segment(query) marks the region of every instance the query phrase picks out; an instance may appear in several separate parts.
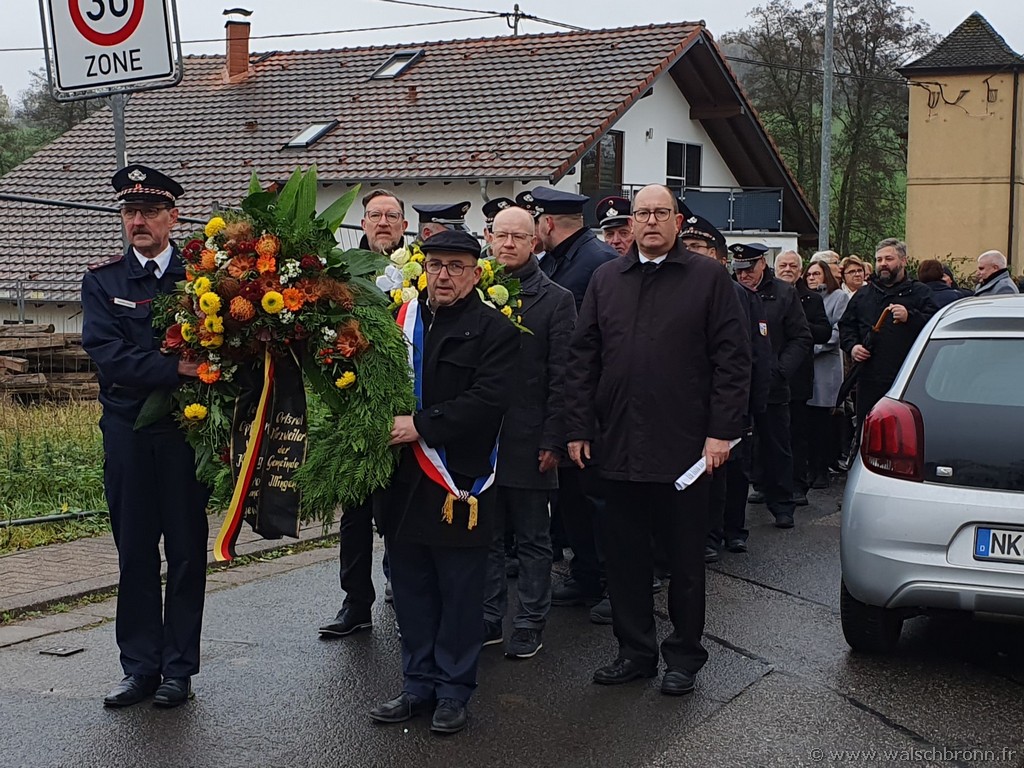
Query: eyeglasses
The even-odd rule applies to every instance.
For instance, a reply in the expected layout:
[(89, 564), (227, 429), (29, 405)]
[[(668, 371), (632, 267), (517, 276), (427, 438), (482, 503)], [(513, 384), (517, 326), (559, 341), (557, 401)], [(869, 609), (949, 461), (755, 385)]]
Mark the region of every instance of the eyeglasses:
[(383, 216), (391, 223), (396, 223), (402, 220), (402, 213), (395, 211), (389, 211), (385, 212), (379, 211), (370, 211), (365, 214), (365, 218), (372, 222), (378, 222)]
[(447, 269), (448, 274), (453, 277), (459, 277), (468, 269), (472, 269), (473, 267), (460, 262), (451, 262), (447, 263), (436, 260), (430, 260), (425, 263), (424, 267), (427, 273), (435, 275), (440, 273), (443, 269)]
[(500, 243), (506, 241), (510, 236), (516, 244), (524, 244), (534, 236), (526, 233), (512, 232), (492, 232), (492, 236), (495, 241)]
[(648, 221), (652, 214), (657, 222), (667, 222), (674, 212), (669, 208), (658, 208), (653, 210), (647, 209), (640, 209), (633, 211), (632, 215), (635, 220), (639, 222), (644, 223)]
[(122, 208), (120, 211), (121, 218), (127, 221), (133, 220), (137, 214), (141, 214), (144, 219), (151, 220), (156, 218), (161, 212), (170, 210), (170, 207), (161, 206), (159, 207), (135, 208)]

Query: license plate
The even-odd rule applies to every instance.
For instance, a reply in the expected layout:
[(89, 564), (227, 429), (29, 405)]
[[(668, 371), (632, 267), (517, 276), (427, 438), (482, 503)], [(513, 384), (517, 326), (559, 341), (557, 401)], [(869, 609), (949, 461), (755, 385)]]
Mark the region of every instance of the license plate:
[(1024, 563), (1024, 531), (978, 527), (976, 530), (974, 558), (978, 560), (984, 560), (1018, 562)]

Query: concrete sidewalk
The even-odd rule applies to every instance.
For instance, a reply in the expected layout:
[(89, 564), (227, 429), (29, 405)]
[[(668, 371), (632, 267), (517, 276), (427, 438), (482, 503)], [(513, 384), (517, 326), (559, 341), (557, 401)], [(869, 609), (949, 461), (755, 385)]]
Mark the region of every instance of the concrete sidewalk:
[[(0, 613), (15, 610), (24, 610), (115, 587), (118, 581), (118, 557), (112, 534), (44, 546), (0, 556)], [(236, 548), (237, 555), (248, 555), (288, 546), (297, 542), (293, 539), (265, 540), (254, 534), (247, 524), (243, 524)], [(318, 522), (301, 528), (299, 542), (323, 537), (339, 531), (337, 522), (325, 530)], [(224, 515), (210, 516), (210, 535), (207, 552), (210, 564), (214, 562), (212, 549)]]

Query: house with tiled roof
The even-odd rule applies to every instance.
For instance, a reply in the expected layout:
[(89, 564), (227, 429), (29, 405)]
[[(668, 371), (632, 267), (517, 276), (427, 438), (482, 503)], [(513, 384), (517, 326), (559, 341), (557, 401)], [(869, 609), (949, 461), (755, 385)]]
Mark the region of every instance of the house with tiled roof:
[(909, 82), (906, 238), (910, 255), (916, 260), (935, 259), (958, 262), (967, 271), (973, 272), (977, 256), (990, 249), (1004, 252), (1015, 275), (1024, 267), (1024, 121), (1022, 117), (1024, 59), (1013, 50), (981, 14), (974, 12), (925, 55), (899, 69)]
[[(316, 164), (320, 181), (319, 204), (324, 207), (356, 184), (392, 190), (408, 204), (471, 201), (468, 225), (482, 229), (482, 203), (543, 184), (588, 194), (594, 203), (607, 194), (631, 193), (649, 182), (667, 183), (678, 191), (692, 210), (706, 216), (735, 239), (758, 240), (778, 249), (817, 241), (817, 220), (813, 211), (703, 22), (332, 50), (249, 52), (249, 23), (228, 21), (226, 55), (186, 57), (180, 86), (133, 94), (126, 109), (128, 159), (159, 168), (180, 181), (187, 192), (179, 201), (182, 214), (203, 217), (242, 198), (254, 170), (265, 183), (286, 179), (295, 167)], [(86, 264), (121, 250), (117, 216), (25, 202), (26, 197), (109, 206), (115, 153), (110, 113), (100, 111), (0, 179), (0, 318), (53, 322), (66, 331), (77, 322), (76, 286)], [(342, 245), (356, 245), (358, 231), (340, 231)], [(352, 210), (346, 225), (357, 226), (362, 210)]]

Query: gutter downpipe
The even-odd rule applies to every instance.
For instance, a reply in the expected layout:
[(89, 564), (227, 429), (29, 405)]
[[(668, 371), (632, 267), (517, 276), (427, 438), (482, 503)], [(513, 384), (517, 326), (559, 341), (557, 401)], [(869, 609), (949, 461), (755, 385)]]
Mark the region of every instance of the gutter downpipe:
[(1014, 253), (1015, 218), (1017, 161), (1019, 122), (1019, 88), (1020, 70), (1018, 66), (1014, 68), (1013, 84), (1011, 150), (1008, 231), (1008, 240), (1007, 257), (1008, 263), (1012, 265)]

